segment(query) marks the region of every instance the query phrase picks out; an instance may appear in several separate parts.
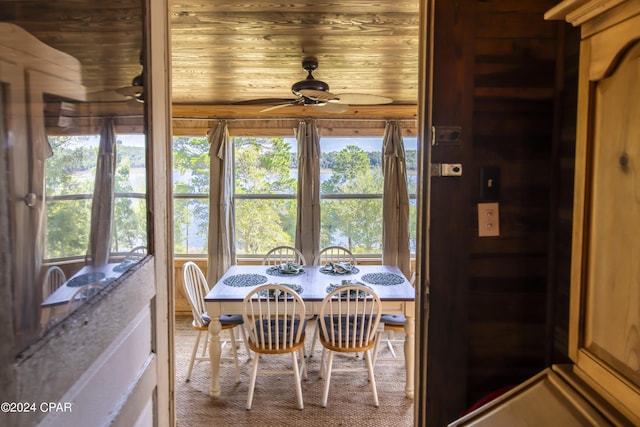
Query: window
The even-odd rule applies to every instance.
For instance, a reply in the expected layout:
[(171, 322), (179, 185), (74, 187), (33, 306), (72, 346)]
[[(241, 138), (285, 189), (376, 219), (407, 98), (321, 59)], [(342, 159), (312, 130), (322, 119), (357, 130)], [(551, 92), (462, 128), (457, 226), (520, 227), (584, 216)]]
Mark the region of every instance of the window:
[[(86, 256), (88, 246), (91, 216), (91, 210), (100, 135), (86, 135), (84, 136), (60, 136), (48, 137), (54, 154), (46, 160), (45, 173), (47, 219), (45, 253), (45, 260), (80, 257)], [(126, 252), (133, 248), (147, 243), (146, 214), (145, 135), (117, 135), (115, 196), (111, 251), (117, 253)]]
[[(382, 136), (370, 138), (321, 138), (321, 165), (321, 246), (338, 245), (346, 247), (356, 254), (382, 255), (382, 201), (384, 184), (382, 166)], [(417, 138), (404, 138), (407, 172), (407, 182), (410, 201), (410, 251), (415, 254), (416, 240)]]
[(321, 156), (321, 188), (321, 246), (342, 245), (356, 254), (382, 254), (382, 202), (383, 180), (381, 156), (382, 148), (382, 138), (320, 138)]
[(174, 251), (178, 254), (207, 254), (207, 246), (209, 211), (209, 186), (210, 172), (209, 143), (206, 137), (184, 137), (173, 137), (173, 146), (174, 220)]
[[(295, 236), (297, 176), (297, 143), (294, 138), (274, 137), (237, 137), (232, 139), (234, 146), (234, 184), (236, 253), (241, 256), (261, 255), (276, 245), (293, 245)], [(209, 176), (210, 172), (209, 143), (206, 137), (173, 137), (174, 225), (174, 245), (176, 254), (207, 254), (209, 203)]]
[(405, 149), (406, 166), (407, 172), (407, 181), (409, 200), (409, 227), (410, 237), (409, 241), (410, 247), (410, 253), (415, 256), (416, 252), (416, 248), (417, 212), (417, 197), (418, 175), (417, 137), (404, 137), (403, 141)]
[(271, 137), (267, 138), (253, 137), (235, 137), (234, 142), (234, 187), (236, 226), (236, 251), (238, 255), (263, 255), (273, 247), (281, 245), (293, 245), (295, 240), (297, 184), (298, 177), (297, 168), (297, 142), (295, 138)]
[[(281, 245), (295, 245), (296, 209), (298, 176), (297, 141), (291, 137), (232, 137), (234, 149), (234, 186), (236, 254), (241, 257), (263, 256), (270, 248)], [(382, 137), (367, 138), (321, 138), (320, 178), (321, 186), (321, 246), (340, 245), (350, 248), (355, 254), (380, 256), (382, 252), (382, 194), (383, 190), (382, 153)], [(174, 225), (175, 254), (207, 254), (209, 204), (209, 143), (206, 137), (173, 137)], [(416, 238), (417, 138), (405, 138), (410, 204), (410, 250), (415, 254)]]

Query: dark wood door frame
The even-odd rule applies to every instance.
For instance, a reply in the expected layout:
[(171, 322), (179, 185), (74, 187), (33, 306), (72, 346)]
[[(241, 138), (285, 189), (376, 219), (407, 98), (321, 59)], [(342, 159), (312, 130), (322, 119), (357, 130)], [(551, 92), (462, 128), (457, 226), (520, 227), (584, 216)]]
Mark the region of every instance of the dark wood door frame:
[[(421, 160), (422, 168), (421, 186), (420, 237), (418, 300), (416, 362), (417, 379), (415, 425), (441, 427), (456, 419), (466, 407), (467, 378), (468, 270), (471, 205), (470, 190), (474, 177), (465, 172), (465, 165), (470, 166), (472, 146), (473, 104), (473, 48), (475, 0), (423, 0), (421, 15), (421, 97), (420, 101), (422, 148)], [(458, 142), (431, 144), (432, 135), (431, 126), (460, 126), (462, 131)], [(463, 172), (461, 177), (431, 177), (431, 163), (461, 163)]]

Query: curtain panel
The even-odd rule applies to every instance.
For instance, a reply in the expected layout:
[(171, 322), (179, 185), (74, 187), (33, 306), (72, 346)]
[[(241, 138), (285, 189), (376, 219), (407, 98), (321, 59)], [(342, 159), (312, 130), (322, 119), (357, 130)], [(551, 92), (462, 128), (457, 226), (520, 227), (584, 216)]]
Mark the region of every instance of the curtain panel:
[(313, 120), (306, 120), (300, 122), (296, 132), (298, 147), (298, 179), (297, 198), (298, 202), (295, 243), (295, 247), (302, 252), (307, 262), (313, 263), (320, 250), (320, 147), (319, 143), (320, 137), (320, 132)]
[(407, 186), (406, 159), (400, 124), (395, 121), (387, 122), (383, 143), (383, 155), (382, 162), (384, 179), (383, 200), (383, 265), (395, 265), (399, 267), (406, 277), (410, 277), (409, 220), (409, 200)]
[(209, 211), (208, 254), (207, 280), (210, 286), (216, 283), (219, 279), (236, 260), (235, 243), (235, 209), (233, 195), (233, 146), (230, 140), (227, 121), (220, 121), (206, 134), (210, 145), (210, 178)]
[(114, 195), (116, 164), (116, 135), (113, 119), (107, 119), (101, 130), (98, 157), (96, 170), (94, 191), (92, 204), (90, 233), (89, 256), (93, 265), (102, 265), (108, 262), (110, 252), (113, 223), (114, 203)]

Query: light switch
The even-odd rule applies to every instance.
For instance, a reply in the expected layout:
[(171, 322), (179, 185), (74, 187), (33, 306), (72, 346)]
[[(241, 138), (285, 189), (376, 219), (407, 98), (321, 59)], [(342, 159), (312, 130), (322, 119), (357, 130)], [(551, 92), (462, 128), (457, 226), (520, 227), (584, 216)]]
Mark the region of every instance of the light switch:
[(492, 203), (478, 203), (478, 233), (480, 237), (499, 236), (500, 232), (499, 225), (499, 205), (496, 201)]

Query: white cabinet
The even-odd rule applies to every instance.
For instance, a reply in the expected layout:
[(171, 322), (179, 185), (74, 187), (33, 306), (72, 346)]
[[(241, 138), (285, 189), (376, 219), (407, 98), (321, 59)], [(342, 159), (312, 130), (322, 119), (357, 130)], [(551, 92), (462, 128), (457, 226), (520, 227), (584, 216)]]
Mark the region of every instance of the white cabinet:
[(87, 93), (82, 83), (81, 65), (77, 60), (44, 44), (22, 29), (9, 23), (0, 23), (0, 109), (3, 119), (0, 123), (0, 141), (5, 146), (8, 175), (10, 240), (12, 251), (11, 280), (13, 287), (14, 311), (14, 324), (17, 334), (16, 348), (20, 349), (39, 334), (39, 305), (41, 301), (40, 272), (44, 242), (44, 161), (50, 154), (45, 128), (44, 117), (45, 99), (74, 100), (84, 101)]

